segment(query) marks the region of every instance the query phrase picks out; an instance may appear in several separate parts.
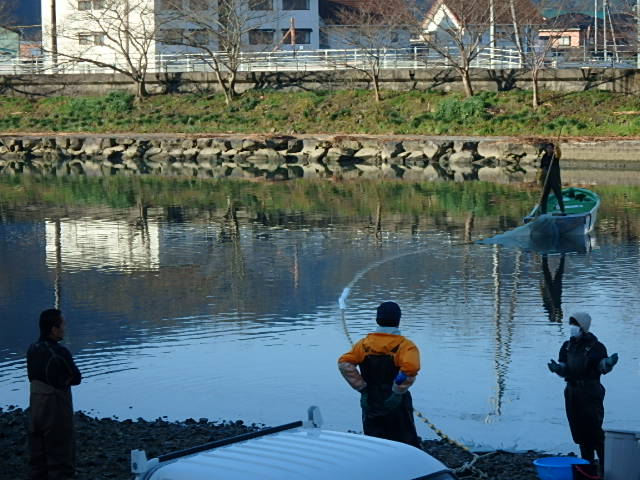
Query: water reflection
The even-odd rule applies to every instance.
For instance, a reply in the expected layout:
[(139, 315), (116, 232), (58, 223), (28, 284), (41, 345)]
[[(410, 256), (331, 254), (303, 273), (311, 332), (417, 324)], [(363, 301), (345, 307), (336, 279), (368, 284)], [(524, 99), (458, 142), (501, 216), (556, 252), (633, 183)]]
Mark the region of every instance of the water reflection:
[(507, 312), (503, 314), (502, 291), (500, 247), (494, 244), (493, 251), (493, 266), (494, 298), (495, 346), (494, 365), (496, 380), (495, 395), (493, 399), (494, 408), (487, 417), (486, 421), (491, 424), (492, 416), (501, 416), (503, 400), (506, 388), (506, 379), (511, 361), (511, 348), (515, 325), (515, 314), (518, 301), (518, 288), (520, 280), (522, 252), (517, 252), (514, 259), (513, 273)]
[(160, 265), (160, 232), (158, 223), (144, 220), (132, 225), (125, 220), (99, 220), (88, 218), (58, 219), (53, 221), (45, 220), (46, 264), (49, 268), (60, 270), (64, 264), (64, 270), (99, 269), (123, 271), (146, 270), (157, 270)]
[(553, 322), (561, 322), (563, 317), (562, 306), (562, 280), (564, 272), (566, 253), (561, 253), (557, 265), (552, 275), (549, 265), (549, 255), (545, 254), (541, 254), (542, 281), (540, 285), (544, 308), (548, 315), (549, 320)]
[[(591, 311), (603, 341), (619, 346), (621, 357), (630, 359), (608, 378), (608, 423), (621, 428), (640, 426), (640, 415), (634, 407), (638, 357), (634, 339), (639, 334), (640, 282), (638, 278), (640, 212), (630, 209), (604, 212), (597, 243), (523, 248), (469, 243), (517, 224), (530, 201), (509, 205), (516, 214), (487, 214), (481, 197), (461, 198), (448, 192), (431, 200), (433, 205), (464, 203), (469, 209), (398, 212), (392, 202), (377, 198), (363, 214), (342, 217), (316, 211), (253, 209), (225, 195), (215, 209), (160, 207), (140, 201), (125, 209), (85, 207), (58, 209), (6, 209), (0, 229), (0, 311), (0, 385), (3, 404), (26, 404), (23, 351), (36, 334), (36, 315), (55, 300), (70, 319), (68, 342), (87, 378), (77, 393), (77, 407), (105, 415), (183, 418), (243, 419), (273, 424), (288, 422), (311, 403), (320, 404), (331, 428), (359, 430), (358, 404), (335, 370), (335, 360), (348, 346), (349, 338), (358, 338), (372, 329), (374, 308), (381, 300), (395, 299), (404, 307), (402, 330), (422, 348), (424, 366), (414, 390), (415, 406), (446, 433), (470, 445), (510, 448), (542, 448), (556, 452), (572, 448), (561, 400), (561, 388), (546, 370), (546, 362), (563, 341), (562, 308), (581, 308)], [(430, 432), (422, 424), (420, 434), (429, 438)], [(406, 204), (420, 202), (420, 196), (410, 197)]]

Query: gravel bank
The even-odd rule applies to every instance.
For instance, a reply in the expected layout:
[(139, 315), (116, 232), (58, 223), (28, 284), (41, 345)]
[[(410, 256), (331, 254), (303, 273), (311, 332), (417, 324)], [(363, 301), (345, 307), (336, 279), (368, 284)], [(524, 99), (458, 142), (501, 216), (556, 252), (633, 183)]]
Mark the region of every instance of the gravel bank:
[[(170, 422), (160, 419), (152, 421), (142, 420), (119, 420), (112, 418), (93, 418), (81, 412), (75, 414), (76, 432), (78, 480), (113, 479), (124, 480), (131, 479), (129, 461), (130, 450), (134, 448), (144, 448), (150, 458), (162, 454), (203, 443), (249, 432), (266, 426), (256, 424), (247, 424), (242, 421), (221, 422), (211, 422), (206, 419), (190, 419), (180, 422)], [(23, 409), (10, 407), (5, 410), (0, 409), (0, 449), (3, 453), (2, 467), (0, 471), (0, 480), (14, 480), (20, 478), (28, 478), (28, 455), (26, 431), (26, 415)], [(538, 480), (531, 462), (541, 455), (537, 452), (512, 453), (497, 451), (481, 457), (473, 464), (479, 471), (459, 472), (459, 478), (466, 480), (486, 479), (493, 480)], [(452, 468), (456, 468), (473, 459), (471, 454), (440, 441), (424, 441), (425, 450)]]

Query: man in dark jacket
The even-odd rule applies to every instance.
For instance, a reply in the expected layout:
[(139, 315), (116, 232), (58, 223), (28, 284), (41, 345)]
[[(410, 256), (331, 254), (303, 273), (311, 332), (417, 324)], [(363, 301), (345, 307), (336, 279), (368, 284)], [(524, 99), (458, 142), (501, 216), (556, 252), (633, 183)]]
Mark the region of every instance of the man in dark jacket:
[(409, 388), (414, 382), (420, 367), (420, 357), (418, 349), (413, 342), (401, 335), (399, 328), (401, 313), (400, 307), (394, 302), (384, 302), (377, 309), (376, 320), (379, 326), (377, 330), (356, 343), (351, 350), (338, 359), (339, 370), (349, 385), (360, 393), (364, 434), (405, 443), (421, 448), (414, 421), (412, 400)]
[(71, 386), (81, 384), (81, 375), (68, 349), (57, 343), (65, 337), (65, 322), (61, 310), (50, 309), (42, 312), (39, 319), (40, 338), (29, 347), (27, 354), (27, 367), (30, 384), (30, 408), (29, 437), (31, 452), (31, 480), (64, 480), (75, 477), (75, 462), (73, 432), (73, 411)]
[(604, 416), (603, 402), (606, 391), (600, 382), (600, 376), (610, 372), (619, 359), (616, 353), (609, 357), (606, 348), (589, 330), (591, 322), (590, 314), (583, 312), (572, 313), (569, 320), (570, 330), (570, 339), (564, 342), (560, 350), (558, 362), (551, 360), (548, 365), (549, 369), (565, 379), (566, 387), (564, 392), (566, 413), (574, 442), (579, 445), (582, 458), (594, 464), (595, 459), (594, 450), (597, 454), (601, 469), (604, 464), (604, 433), (602, 427)]
[(543, 189), (540, 202), (540, 212), (543, 214), (547, 213), (547, 203), (550, 192), (553, 191), (555, 197), (562, 214), (566, 213), (565, 212), (562, 194), (562, 184), (560, 172), (560, 150), (552, 143), (546, 143), (541, 146), (540, 169), (540, 180), (543, 185)]

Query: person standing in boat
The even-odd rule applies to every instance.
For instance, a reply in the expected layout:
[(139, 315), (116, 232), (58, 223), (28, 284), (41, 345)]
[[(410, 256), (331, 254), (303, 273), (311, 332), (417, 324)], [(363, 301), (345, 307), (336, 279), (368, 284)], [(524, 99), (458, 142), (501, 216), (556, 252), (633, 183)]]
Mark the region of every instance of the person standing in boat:
[(552, 143), (548, 142), (542, 145), (539, 152), (540, 158), (540, 174), (539, 179), (542, 184), (543, 189), (540, 201), (540, 210), (541, 214), (547, 213), (547, 203), (550, 192), (553, 191), (555, 198), (556, 198), (562, 214), (566, 213), (565, 212), (562, 194), (562, 184), (559, 164), (561, 155), (560, 148)]
[(395, 302), (384, 302), (377, 307), (376, 321), (379, 328), (356, 343), (350, 351), (338, 358), (338, 366), (341, 373), (350, 386), (360, 393), (360, 403), (362, 410), (363, 432), (367, 435), (402, 442), (421, 449), (421, 443), (416, 431), (411, 394), (408, 390), (414, 382), (420, 368), (420, 357), (419, 350), (413, 342), (401, 335), (399, 328), (401, 309)]
[(31, 480), (65, 480), (75, 477), (75, 456), (71, 386), (81, 384), (81, 375), (68, 349), (59, 344), (65, 334), (65, 321), (60, 309), (48, 309), (41, 313), (39, 321), (40, 336), (37, 342), (30, 345), (27, 354), (27, 370), (30, 383), (29, 426), (29, 441), (31, 453)]
[(550, 371), (564, 378), (566, 382), (564, 394), (566, 413), (573, 440), (579, 445), (582, 458), (594, 464), (596, 452), (601, 470), (604, 465), (604, 433), (602, 427), (604, 416), (604, 402), (605, 389), (600, 382), (601, 375), (609, 373), (618, 361), (617, 352), (609, 357), (605, 346), (590, 332), (591, 318), (589, 314), (584, 312), (572, 313), (569, 319), (570, 331), (570, 339), (564, 342), (560, 350), (558, 361), (550, 360), (548, 367)]

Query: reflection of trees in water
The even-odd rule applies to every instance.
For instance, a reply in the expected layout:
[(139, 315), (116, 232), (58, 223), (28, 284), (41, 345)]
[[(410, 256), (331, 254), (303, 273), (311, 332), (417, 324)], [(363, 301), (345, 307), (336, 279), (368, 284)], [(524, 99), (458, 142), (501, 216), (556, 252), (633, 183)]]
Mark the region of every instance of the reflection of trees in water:
[(625, 209), (617, 213), (619, 214), (612, 218), (611, 218), (609, 222), (605, 223), (604, 228), (600, 229), (601, 230), (606, 231), (620, 241), (634, 241), (640, 238), (640, 223), (638, 220), (637, 216), (631, 217), (629, 209)]
[(565, 265), (565, 254), (562, 252), (557, 266), (552, 274), (549, 264), (549, 259), (547, 254), (541, 255), (542, 281), (540, 286), (543, 302), (543, 306), (547, 314), (550, 321), (555, 322), (561, 322), (563, 317), (561, 302), (562, 300), (562, 283)]
[(169, 223), (184, 223), (185, 219), (184, 216), (183, 207), (178, 205), (172, 205), (166, 207), (166, 221)]
[[(134, 230), (140, 233), (140, 242), (144, 249), (147, 258), (151, 258), (151, 238), (149, 229), (148, 214), (149, 206), (144, 203), (141, 197), (138, 197), (136, 206), (138, 215), (132, 224)], [(128, 235), (129, 243), (129, 250), (134, 251), (134, 245), (138, 235)]]
[(471, 253), (471, 239), (473, 235), (473, 230), (475, 223), (475, 215), (474, 211), (470, 211), (464, 223), (464, 230), (463, 239), (465, 244), (460, 247), (463, 249), (462, 272), (462, 283), (464, 303), (466, 304), (469, 300), (469, 285), (473, 283), (472, 280), (476, 275), (475, 268), (473, 262), (474, 257)]
[[(504, 231), (520, 223), (520, 213), (530, 206), (530, 195), (523, 191), (514, 196), (507, 187), (482, 183), (456, 184), (452, 182), (413, 183), (389, 182), (336, 183), (303, 183), (275, 196), (274, 192), (287, 186), (248, 184), (230, 192), (236, 201), (235, 208), (230, 212), (222, 193), (207, 204), (195, 189), (185, 189), (182, 197), (167, 188), (162, 201), (185, 205), (167, 209), (157, 197), (125, 195), (134, 201), (126, 215), (131, 227), (148, 245), (149, 229), (153, 235), (154, 221), (159, 225), (160, 241), (183, 241), (171, 235), (181, 231), (180, 221), (196, 232), (193, 241), (201, 244), (200, 257), (178, 250), (180, 245), (161, 243), (160, 273), (141, 264), (134, 265), (134, 270), (111, 271), (108, 275), (65, 275), (64, 257), (49, 270), (56, 292), (56, 302), (89, 304), (107, 315), (112, 314), (126, 324), (125, 315), (152, 317), (164, 326), (167, 318), (180, 317), (185, 312), (202, 308), (202, 299), (210, 296), (217, 305), (210, 310), (230, 311), (239, 306), (253, 312), (269, 312), (281, 308), (275, 295), (265, 295), (264, 271), (259, 268), (274, 253), (250, 243), (252, 239), (272, 236), (275, 229), (261, 227), (283, 227), (292, 231), (312, 231), (319, 236), (332, 237), (327, 232), (337, 227), (360, 239), (362, 232), (426, 233), (433, 231), (450, 233), (453, 241), (478, 239), (497, 230)], [(21, 221), (41, 222), (43, 218), (62, 218), (62, 233), (66, 219), (98, 218), (119, 220), (123, 209), (110, 210), (104, 204), (86, 204), (87, 195), (78, 195), (77, 200), (85, 203), (51, 206), (45, 203), (37, 208), (19, 208), (0, 201), (0, 215), (3, 222), (11, 223)], [(279, 249), (287, 260), (268, 267), (279, 279), (270, 279), (273, 289), (299, 284), (299, 293), (287, 300), (304, 306), (317, 289), (308, 285), (309, 269), (320, 267), (307, 253), (311, 247), (305, 234), (300, 234), (300, 244)], [(637, 205), (605, 204), (598, 226), (599, 242), (620, 242), (639, 239), (640, 221)], [(498, 377), (496, 402), (500, 403), (508, 359), (509, 323), (504, 309), (497, 302), (495, 371)], [(465, 249), (462, 275), (465, 295), (473, 295), (474, 276), (481, 274), (474, 265), (472, 247), (460, 247)], [(328, 275), (328, 282), (350, 277), (349, 262), (338, 262)], [(73, 199), (74, 190), (66, 184), (59, 187), (67, 198)], [(554, 274), (555, 258), (549, 258), (549, 271)], [(142, 254), (139, 241), (131, 255)], [(254, 198), (245, 193), (247, 189), (255, 192)]]
[(240, 228), (237, 213), (237, 208), (234, 202), (228, 196), (227, 201), (227, 208), (222, 220), (220, 236), (221, 241), (229, 241), (237, 243), (240, 235)]
[(464, 236), (463, 238), (465, 242), (471, 242), (472, 237), (472, 233), (474, 225), (475, 215), (474, 211), (473, 210), (469, 212), (469, 213), (466, 220), (465, 219), (464, 230)]
[(55, 252), (56, 256), (55, 269), (54, 292), (54, 308), (60, 309), (62, 294), (62, 255), (61, 232), (61, 228), (60, 219), (56, 219), (54, 223), (55, 227)]
[(236, 311), (243, 310), (245, 295), (245, 282), (247, 274), (246, 263), (241, 244), (240, 226), (237, 214), (237, 209), (231, 198), (227, 196), (227, 209), (222, 220), (221, 225), (219, 238), (221, 243), (226, 243), (228, 248), (226, 258), (227, 265), (226, 269), (229, 273), (231, 294)]
[(504, 318), (501, 291), (503, 286), (501, 277), (502, 263), (500, 245), (494, 245), (493, 252), (493, 269), (492, 274), (494, 282), (494, 308), (495, 342), (494, 367), (496, 377), (495, 396), (492, 400), (494, 410), (487, 415), (486, 422), (490, 423), (494, 417), (501, 415), (503, 399), (506, 388), (506, 377), (511, 359), (511, 346), (514, 330), (514, 320), (517, 304), (517, 294), (520, 280), (522, 251), (518, 250), (514, 260), (513, 284), (506, 319)]
[(375, 238), (379, 241), (381, 240), (382, 228), (382, 205), (380, 201), (379, 200), (376, 209), (376, 214), (374, 226), (374, 232)]

